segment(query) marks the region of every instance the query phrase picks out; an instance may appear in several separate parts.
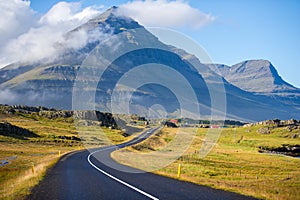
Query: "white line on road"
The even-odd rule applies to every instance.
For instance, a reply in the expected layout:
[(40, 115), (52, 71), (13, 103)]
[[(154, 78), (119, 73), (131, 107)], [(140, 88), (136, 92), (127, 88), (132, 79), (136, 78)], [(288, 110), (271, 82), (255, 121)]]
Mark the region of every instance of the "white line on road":
[(101, 149), (93, 152), (89, 154), (89, 156), (87, 158), (88, 161), (91, 166), (92, 166), (100, 172), (114, 180), (134, 190), (144, 195), (145, 196), (149, 197), (151, 199), (155, 200), (159, 200), (158, 198), (151, 195), (131, 185), (130, 184), (123, 181), (110, 174), (99, 168), (94, 164), (91, 162), (90, 158), (94, 153), (105, 150), (112, 148), (115, 148), (113, 147), (109, 147), (105, 149)]

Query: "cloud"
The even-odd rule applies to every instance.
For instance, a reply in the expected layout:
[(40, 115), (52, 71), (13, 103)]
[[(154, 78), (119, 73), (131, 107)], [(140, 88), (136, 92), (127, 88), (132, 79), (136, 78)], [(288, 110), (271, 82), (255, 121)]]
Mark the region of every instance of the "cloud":
[[(85, 46), (89, 42), (93, 42), (101, 37), (101, 30), (97, 30), (88, 33), (83, 30), (73, 32), (66, 37), (66, 33), (74, 29), (100, 13), (103, 10), (104, 6), (82, 8), (81, 3), (77, 2), (60, 2), (53, 6), (46, 14), (42, 15), (31, 9), (30, 5), (30, 1), (22, 0), (0, 0), (0, 68), (12, 63), (18, 62), (33, 63), (31, 62), (42, 61), (49, 62), (64, 54), (69, 49), (78, 49)], [(214, 17), (209, 14), (206, 14), (197, 9), (193, 8), (187, 3), (183, 1), (150, 0), (144, 1), (132, 1), (119, 6), (120, 14), (124, 14), (129, 16), (146, 26), (160, 26), (172, 28), (188, 27), (199, 28), (213, 21)]]
[(67, 38), (65, 36), (66, 33), (72, 30), (100, 13), (99, 7), (90, 7), (82, 8), (80, 3), (74, 3), (60, 2), (55, 5), (44, 15), (38, 17), (36, 13), (30, 8), (30, 1), (15, 0), (9, 1), (8, 6), (0, 0), (0, 27), (4, 27), (1, 30), (0, 63), (0, 67), (15, 62), (32, 62), (36, 61), (54, 59), (64, 53), (68, 48), (75, 49), (83, 47), (87, 42), (91, 40), (88, 33), (84, 32), (84, 30), (79, 31)]
[(140, 0), (136, 1), (132, 1), (125, 4), (119, 6), (120, 14), (126, 15), (131, 17), (140, 23), (145, 26), (156, 26), (172, 28), (176, 28), (189, 27), (197, 29), (202, 27), (205, 25), (214, 21), (215, 17), (209, 14), (204, 13), (197, 9), (193, 8), (186, 2), (178, 0), (174, 1), (160, 0), (149, 0), (143, 1)]
[(40, 23), (44, 24), (53, 25), (51, 26), (60, 25), (60, 27), (62, 23), (65, 25), (73, 27), (78, 25), (78, 23), (86, 21), (92, 17), (100, 13), (99, 10), (95, 10), (93, 7), (89, 7), (82, 9), (80, 3), (76, 2), (75, 3), (59, 2), (50, 9), (45, 15), (41, 17), (40, 22)]
[(30, 27), (31, 27), (35, 26), (36, 22), (36, 18), (35, 13), (30, 7), (30, 2), (26, 1), (14, 0), (4, 1), (6, 0), (0, 0), (0, 45), (2, 46), (4, 42), (11, 38), (17, 37), (19, 35), (28, 31)]
[(8, 90), (0, 90), (0, 102), (3, 103), (10, 103), (15, 101), (16, 99), (16, 94), (7, 89)]

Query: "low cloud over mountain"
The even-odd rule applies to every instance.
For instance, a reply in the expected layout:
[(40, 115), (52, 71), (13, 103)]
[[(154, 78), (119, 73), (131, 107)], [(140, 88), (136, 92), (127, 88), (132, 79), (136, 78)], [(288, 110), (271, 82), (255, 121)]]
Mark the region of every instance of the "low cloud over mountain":
[[(39, 16), (35, 11), (30, 8), (30, 1), (11, 0), (13, 1), (0, 1), (0, 28), (1, 39), (0, 42), (0, 67), (15, 62), (24, 62), (51, 61), (62, 55), (67, 49), (74, 49), (76, 50), (86, 45), (92, 38), (85, 32), (77, 32), (75, 36), (66, 39), (65, 34), (69, 31), (84, 23), (101, 12), (98, 8), (90, 7), (82, 8), (80, 3), (73, 3), (61, 2), (53, 6), (46, 14)], [(74, 41), (73, 38), (77, 38)]]
[(177, 1), (155, 0), (150, 0), (146, 1), (135, 1), (129, 2), (120, 6), (119, 12), (124, 15), (128, 16), (132, 18), (140, 23), (145, 26), (163, 27), (176, 28), (184, 27), (199, 28), (214, 21), (215, 17), (210, 14), (205, 13), (197, 9), (193, 8), (187, 3), (183, 1)]
[[(13, 0), (6, 2), (0, 0), (0, 28), (0, 32), (1, 36), (0, 41), (0, 68), (15, 62), (31, 63), (36, 61), (51, 62), (58, 58), (69, 50), (77, 50), (83, 47), (88, 43), (93, 42), (95, 34), (91, 33), (87, 33), (82, 30), (75, 33), (74, 37), (65, 37), (65, 33), (74, 29), (102, 12), (104, 7), (99, 5), (98, 7), (92, 6), (83, 8), (81, 3), (76, 3), (60, 2), (53, 6), (47, 13), (40, 15), (30, 8), (30, 1)], [(214, 21), (215, 17), (211, 15), (191, 7), (188, 3), (181, 1), (149, 0), (151, 1), (132, 1), (119, 6), (119, 14), (131, 17), (140, 23), (147, 26), (159, 26), (173, 28), (186, 27), (199, 28)], [(94, 30), (98, 35), (102, 31)]]
[[(24, 39), (24, 49), (27, 45), (29, 49), (24, 55), (31, 63), (21, 62), (12, 64), (0, 70), (0, 103), (38, 105), (68, 109), (72, 109), (72, 97), (75, 82), (89, 86), (79, 91), (80, 96), (90, 95), (91, 91), (95, 91), (91, 98), (96, 100), (98, 109), (108, 111), (110, 110), (113, 90), (119, 86), (120, 79), (126, 77), (131, 70), (138, 66), (149, 64), (145, 74), (133, 74), (133, 80), (141, 81), (145, 78), (154, 77), (157, 81), (169, 78), (170, 87), (174, 89), (178, 88), (181, 97), (187, 106), (185, 112), (193, 112), (193, 105), (198, 103), (202, 116), (208, 118), (214, 110), (210, 107), (214, 102), (205, 80), (209, 80), (212, 88), (218, 88), (221, 84), (224, 89), (226, 99), (223, 103), (215, 99), (215, 103), (224, 104), (226, 107), (225, 111), (221, 110), (216, 110), (217, 115), (226, 114), (226, 118), (253, 121), (274, 118), (286, 119), (291, 118), (300, 118), (300, 90), (283, 81), (269, 61), (246, 61), (230, 67), (223, 65), (207, 65), (202, 63), (194, 56), (183, 50), (165, 44), (160, 41), (144, 27), (128, 16), (120, 15), (118, 8), (114, 7), (105, 12), (68, 31), (59, 30), (56, 38), (49, 37), (49, 44), (45, 40), (40, 44), (32, 44), (44, 49), (48, 53), (46, 57), (40, 57), (40, 52), (31, 52), (30, 45), (29, 40)], [(178, 114), (179, 103), (171, 89), (150, 83), (138, 87), (129, 100), (134, 113), (145, 112), (154, 105), (162, 105), (168, 113)], [(78, 75), (82, 63), (89, 53), (106, 39), (121, 33), (122, 42), (112, 40), (109, 48), (97, 49), (104, 53), (114, 55), (122, 48), (132, 48), (133, 50), (119, 57), (108, 65), (99, 81), (97, 65), (93, 65), (85, 71), (83, 77)], [(80, 21), (84, 22), (87, 16), (84, 10), (79, 11), (73, 10), (72, 4), (62, 3), (39, 19), (39, 23), (47, 25), (31, 29), (22, 35), (25, 39), (31, 33), (47, 33), (48, 27), (59, 27), (59, 18), (54, 18), (56, 9), (66, 9), (67, 14), (63, 16), (67, 22), (74, 25)], [(172, 70), (186, 79), (195, 93), (197, 101), (190, 101), (191, 93), (184, 95), (185, 87), (177, 85), (179, 79), (171, 77)], [(153, 63), (171, 67), (171, 71), (157, 71), (151, 69)], [(120, 95), (128, 97), (130, 85), (121, 85), (125, 92)], [(160, 48), (156, 49), (144, 48), (146, 44)], [(216, 95), (221, 95), (223, 91), (216, 90)], [(204, 73), (198, 69), (206, 69)], [(92, 84), (97, 88), (89, 88)], [(50, 56), (50, 60), (44, 58)], [(89, 62), (85, 63), (89, 67)]]

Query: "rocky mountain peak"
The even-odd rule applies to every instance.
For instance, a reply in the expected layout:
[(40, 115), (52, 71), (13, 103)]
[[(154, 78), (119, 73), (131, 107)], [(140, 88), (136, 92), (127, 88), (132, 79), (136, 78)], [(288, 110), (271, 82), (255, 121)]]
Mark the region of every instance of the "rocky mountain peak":
[(74, 30), (85, 28), (83, 29), (87, 28), (88, 30), (92, 30), (98, 27), (102, 29), (102, 31), (107, 32), (111, 32), (114, 34), (124, 31), (128, 29), (132, 29), (141, 28), (142, 26), (138, 24), (139, 23), (130, 18), (121, 14), (116, 6), (111, 7), (111, 8), (92, 19), (91, 19), (85, 24)]
[[(231, 119), (241, 119), (245, 121), (253, 121), (271, 118), (280, 118), (285, 119), (299, 116), (300, 94), (299, 90), (282, 80), (271, 63), (265, 60), (249, 60), (232, 66), (211, 64), (207, 65), (202, 63), (194, 56), (180, 49), (165, 44), (161, 42), (145, 28), (132, 19), (119, 13), (117, 6), (112, 8), (66, 34), (66, 41), (78, 41), (82, 39), (81, 34), (86, 34), (87, 38), (80, 47), (68, 50), (52, 63), (40, 63), (17, 67), (9, 67), (0, 69), (0, 103), (15, 104), (38, 105), (67, 109), (72, 109), (74, 82), (81, 64), (88, 54), (99, 44), (115, 34), (125, 32), (124, 43), (134, 47), (155, 46), (161, 49), (142, 48), (137, 51), (132, 51), (116, 59), (104, 74), (100, 82), (98, 77), (84, 77), (78, 81), (91, 83), (102, 87), (96, 88), (96, 100), (100, 110), (104, 110), (111, 105), (110, 95), (121, 77), (135, 67), (143, 64), (156, 63), (171, 67), (188, 80), (198, 99), (202, 117), (211, 114), (210, 106), (211, 98), (207, 87), (206, 80), (212, 85), (211, 89), (223, 83), (227, 99), (226, 103), (227, 117)], [(171, 113), (176, 113), (179, 105), (175, 95), (167, 89), (156, 84), (147, 84), (135, 92), (130, 105), (134, 106), (135, 112), (144, 111), (146, 106), (150, 108), (153, 104), (165, 105), (166, 110)], [(149, 70), (148, 75), (159, 77), (168, 77), (169, 75), (156, 70)], [(136, 28), (140, 30), (127, 31)], [(221, 78), (215, 73), (220, 73)], [(222, 91), (216, 91), (218, 95)], [(191, 64), (198, 67), (193, 68)]]
[(280, 76), (275, 68), (270, 61), (261, 59), (256, 60), (247, 60), (234, 65), (230, 67), (231, 66), (216, 64), (210, 64), (209, 66), (212, 70), (217, 72), (220, 75), (224, 77), (227, 81), (236, 86), (246, 91), (251, 92), (262, 94), (268, 94), (287, 95), (292, 94), (299, 93), (299, 89), (296, 88), (283, 80)]
[(96, 21), (103, 22), (115, 15), (117, 13), (118, 7), (114, 6), (110, 8), (104, 12), (100, 14), (96, 17), (88, 21)]
[(264, 75), (275, 77), (277, 77), (279, 76), (277, 72), (271, 63), (267, 60), (246, 60), (248, 61), (244, 61), (232, 66), (229, 71), (233, 71), (237, 73), (256, 73), (258, 72)]

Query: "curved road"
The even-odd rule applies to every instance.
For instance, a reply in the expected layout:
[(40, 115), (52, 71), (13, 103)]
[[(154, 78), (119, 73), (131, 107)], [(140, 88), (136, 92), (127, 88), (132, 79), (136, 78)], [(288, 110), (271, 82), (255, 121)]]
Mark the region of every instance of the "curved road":
[[(91, 200), (98, 199), (111, 200), (156, 199), (168, 199), (172, 200), (181, 199), (185, 200), (190, 199), (218, 199), (222, 200), (231, 199), (255, 199), (234, 193), (215, 189), (157, 175), (150, 173), (127, 173), (123, 171), (141, 172), (141, 171), (120, 164), (111, 159), (110, 155), (114, 150), (138, 143), (153, 134), (158, 129), (152, 129), (145, 132), (136, 138), (128, 142), (116, 146), (94, 149), (91, 154), (88, 150), (72, 153), (62, 157), (56, 165), (48, 171), (44, 179), (32, 190), (32, 194), (27, 197), (27, 199), (34, 200), (54, 199), (69, 200), (83, 199)], [(108, 164), (114, 168), (109, 167), (103, 163)]]

